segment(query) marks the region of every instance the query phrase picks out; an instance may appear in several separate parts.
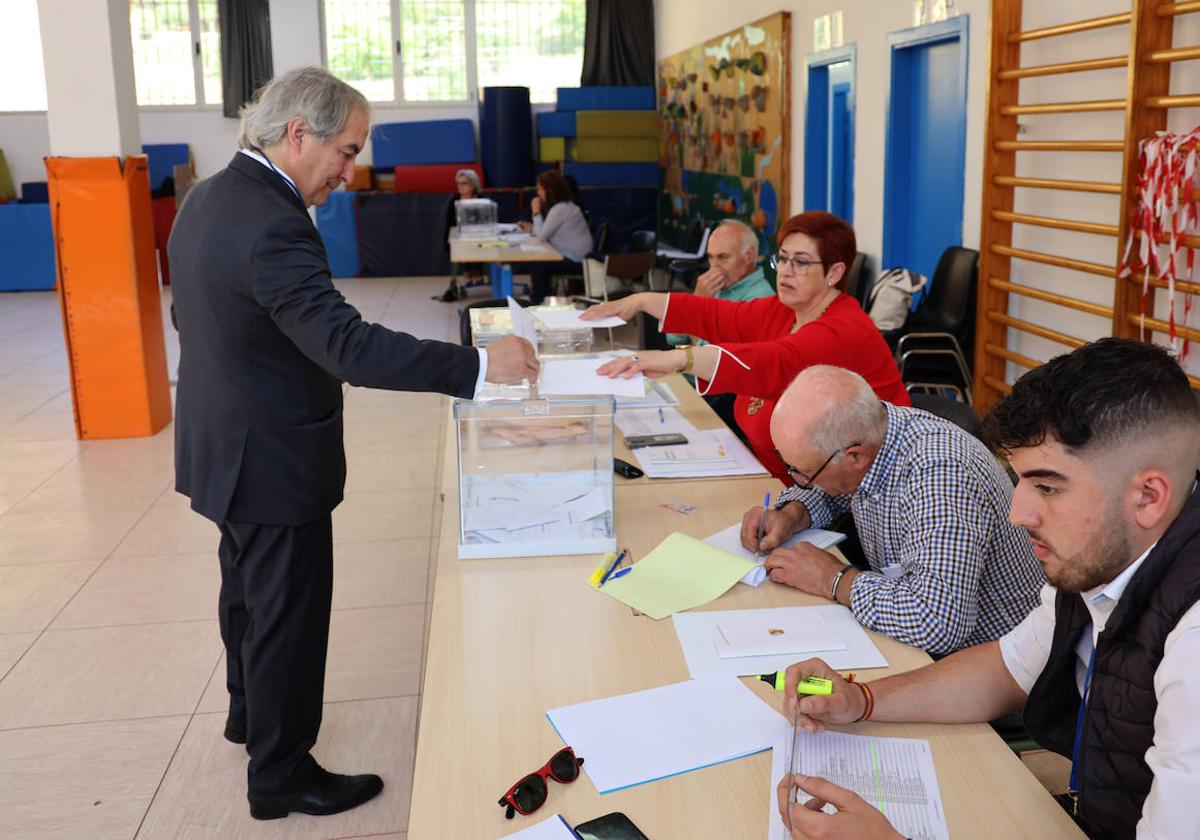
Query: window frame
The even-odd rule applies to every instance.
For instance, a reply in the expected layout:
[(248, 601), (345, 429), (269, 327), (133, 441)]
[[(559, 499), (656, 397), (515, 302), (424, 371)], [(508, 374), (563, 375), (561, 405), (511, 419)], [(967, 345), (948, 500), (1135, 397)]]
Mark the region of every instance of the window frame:
[[(205, 101), (203, 63), (201, 40), (199, 0), (187, 0), (191, 41), (191, 50), (193, 85), (193, 91), (196, 101), (191, 104), (162, 104), (136, 105), (138, 111), (158, 113), (203, 112), (220, 112), (223, 108), (223, 103), (209, 103)], [(136, 67), (134, 73), (134, 94), (137, 99)]]
[[(478, 99), (477, 45), (475, 19), (475, 0), (460, 0), (464, 9), (464, 46), (466, 58), (466, 80), (467, 94), (464, 99), (452, 100), (408, 100), (405, 96), (403, 79), (405, 57), (401, 42), (401, 5), (407, 0), (389, 0), (391, 15), (394, 99), (371, 101), (372, 108), (437, 108), (458, 109), (474, 105)], [(318, 0), (320, 49), (322, 67), (329, 69), (329, 59), (327, 45), (327, 24), (325, 12), (325, 0)], [(535, 110), (540, 106), (554, 106), (554, 101), (530, 101)]]

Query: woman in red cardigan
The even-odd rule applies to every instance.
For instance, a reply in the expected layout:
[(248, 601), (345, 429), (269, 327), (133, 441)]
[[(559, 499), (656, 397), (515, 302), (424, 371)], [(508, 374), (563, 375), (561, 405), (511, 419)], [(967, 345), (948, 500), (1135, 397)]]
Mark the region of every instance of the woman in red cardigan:
[(860, 373), (881, 399), (902, 406), (912, 405), (892, 355), (881, 334), (854, 298), (841, 291), (847, 269), (856, 255), (855, 233), (846, 223), (829, 213), (814, 211), (791, 217), (780, 230), (778, 252), (770, 259), (777, 270), (777, 296), (742, 302), (734, 302), (677, 293), (641, 293), (589, 308), (582, 317), (588, 319), (616, 315), (627, 320), (642, 311), (659, 319), (661, 331), (690, 334), (710, 341), (708, 346), (681, 348), (668, 351), (646, 351), (608, 363), (598, 370), (611, 376), (632, 376), (639, 371), (652, 377), (678, 372), (693, 372), (700, 393), (735, 393), (735, 417), (760, 462), (787, 486), (793, 483), (770, 438), (770, 419), (777, 399), (800, 370), (815, 364), (833, 365)]

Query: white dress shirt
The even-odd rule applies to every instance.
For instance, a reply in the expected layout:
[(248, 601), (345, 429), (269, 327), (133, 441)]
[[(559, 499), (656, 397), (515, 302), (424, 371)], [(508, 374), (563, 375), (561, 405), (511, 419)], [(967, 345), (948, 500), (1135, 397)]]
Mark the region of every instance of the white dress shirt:
[[(1154, 721), (1154, 739), (1144, 758), (1154, 777), (1137, 829), (1138, 840), (1177, 840), (1181, 838), (1200, 838), (1200, 823), (1196, 819), (1192, 806), (1200, 799), (1200, 679), (1195, 678), (1196, 665), (1200, 664), (1200, 603), (1188, 610), (1165, 640), (1164, 654), (1153, 679), (1157, 705)], [(1055, 625), (1055, 587), (1048, 585), (1041, 591), (1041, 602), (1026, 619), (998, 640), (1003, 660), (1014, 679), (1028, 695), (1048, 661)], [(1081, 694), (1092, 650), (1129, 581), (1151, 551), (1153, 546), (1110, 583), (1081, 594), (1092, 620), (1091, 631), (1083, 633), (1076, 647), (1076, 684)]]
[[(293, 179), (284, 172), (273, 165), (266, 157), (254, 150), (244, 148), (239, 151), (269, 169), (283, 179), (296, 194), (300, 198), (300, 192)], [(485, 384), (488, 365), (488, 358), (486, 350), (482, 348), (476, 348), (479, 355), (479, 368), (473, 398), (477, 399), (484, 384)]]

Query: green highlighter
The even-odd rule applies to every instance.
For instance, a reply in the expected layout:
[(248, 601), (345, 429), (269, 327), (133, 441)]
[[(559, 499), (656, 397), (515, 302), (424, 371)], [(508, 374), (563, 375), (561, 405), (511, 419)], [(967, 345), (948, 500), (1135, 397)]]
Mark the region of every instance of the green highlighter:
[[(797, 693), (812, 695), (832, 695), (832, 681), (814, 676), (808, 676), (797, 685)], [(785, 688), (786, 672), (776, 672), (775, 673), (760, 675), (758, 679), (772, 685), (777, 691), (783, 691)]]

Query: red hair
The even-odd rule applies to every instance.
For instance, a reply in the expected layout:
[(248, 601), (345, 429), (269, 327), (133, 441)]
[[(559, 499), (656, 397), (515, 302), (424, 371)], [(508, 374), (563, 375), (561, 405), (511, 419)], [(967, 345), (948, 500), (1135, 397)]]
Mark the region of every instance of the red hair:
[[(797, 233), (804, 234), (816, 242), (824, 271), (828, 273), (832, 265), (842, 262), (847, 273), (855, 258), (857, 251), (856, 238), (853, 229), (845, 222), (832, 214), (822, 211), (810, 211), (790, 217), (781, 227), (777, 239), (781, 246), (789, 235)], [(837, 285), (840, 289), (846, 277), (845, 273)]]

